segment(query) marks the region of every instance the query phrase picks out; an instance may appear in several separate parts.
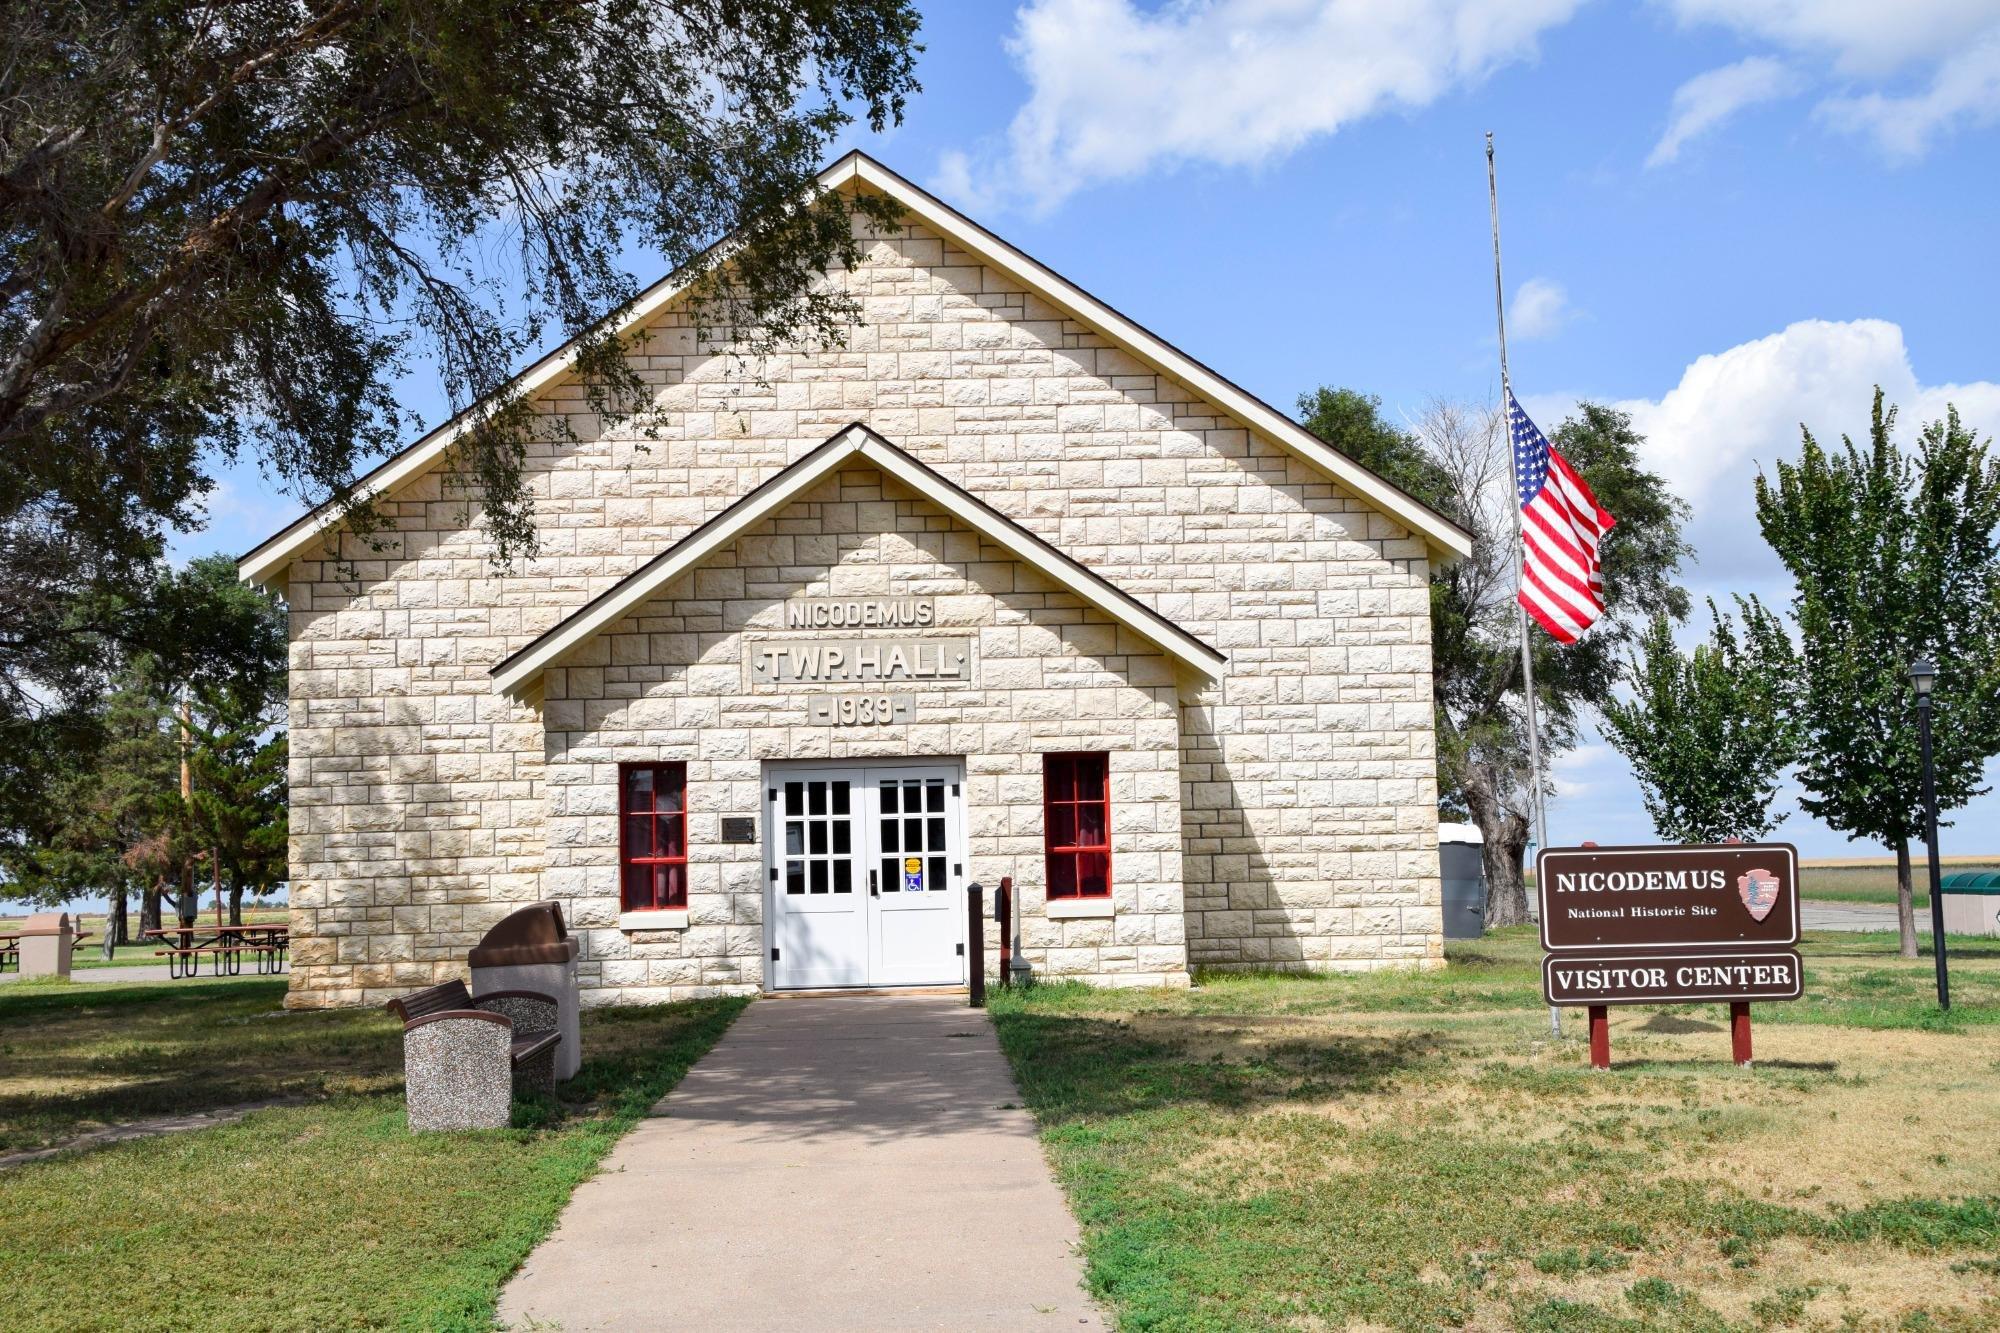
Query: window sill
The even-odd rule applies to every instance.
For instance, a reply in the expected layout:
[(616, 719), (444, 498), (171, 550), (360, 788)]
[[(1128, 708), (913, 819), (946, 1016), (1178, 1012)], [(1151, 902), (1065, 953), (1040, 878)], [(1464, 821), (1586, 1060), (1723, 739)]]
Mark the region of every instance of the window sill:
[(1050, 919), (1072, 919), (1109, 918), (1114, 915), (1113, 900), (1107, 896), (1092, 898), (1054, 899), (1046, 901), (1045, 914)]
[(664, 909), (621, 913), (617, 922), (618, 929), (625, 932), (655, 930), (686, 930), (689, 924), (689, 913), (687, 909)]

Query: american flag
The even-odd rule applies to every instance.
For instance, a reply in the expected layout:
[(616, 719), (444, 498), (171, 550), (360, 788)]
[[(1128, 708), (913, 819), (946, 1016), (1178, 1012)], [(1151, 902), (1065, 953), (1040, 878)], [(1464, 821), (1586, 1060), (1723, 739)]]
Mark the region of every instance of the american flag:
[(1604, 612), (1604, 593), (1599, 560), (1599, 545), (1616, 521), (1601, 507), (1585, 482), (1547, 441), (1509, 390), (1508, 414), (1521, 512), (1521, 530), (1524, 546), (1519, 600), (1526, 613), (1562, 644), (1574, 643)]

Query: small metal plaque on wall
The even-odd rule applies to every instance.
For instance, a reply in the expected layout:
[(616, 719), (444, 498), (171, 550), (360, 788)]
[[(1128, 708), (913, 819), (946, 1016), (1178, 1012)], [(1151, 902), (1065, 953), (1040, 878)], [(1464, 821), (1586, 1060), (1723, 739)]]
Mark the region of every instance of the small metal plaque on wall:
[(755, 842), (755, 820), (751, 817), (724, 817), (721, 822), (721, 841), (726, 844), (748, 844)]

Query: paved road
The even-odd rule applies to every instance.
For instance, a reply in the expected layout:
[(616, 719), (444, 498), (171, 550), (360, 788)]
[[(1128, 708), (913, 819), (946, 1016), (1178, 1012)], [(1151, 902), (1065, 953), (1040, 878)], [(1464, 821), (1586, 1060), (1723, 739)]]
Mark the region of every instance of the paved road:
[[(1801, 903), (1801, 922), (1803, 929), (1859, 932), (1894, 931), (1898, 929), (1897, 908), (1893, 905), (1817, 901), (1805, 898)], [(1918, 913), (1920, 924), (1928, 922), (1927, 908)]]
[(1100, 1316), (1080, 1286), (1077, 1234), (985, 1015), (945, 996), (759, 1000), (574, 1195), (553, 1236), (535, 1251), (501, 1297), (501, 1318), (513, 1328), (757, 1330), (1100, 1329)]
[[(71, 980), (79, 984), (155, 982), (166, 982), (172, 980), (165, 965), (143, 965), (128, 967), (72, 967)], [(254, 979), (260, 976), (253, 968), (248, 967), (238, 976), (221, 978), (227, 981)], [(10, 971), (0, 976), (0, 982), (15, 980), (18, 973)], [(205, 968), (200, 974), (199, 980), (206, 981), (213, 979)]]

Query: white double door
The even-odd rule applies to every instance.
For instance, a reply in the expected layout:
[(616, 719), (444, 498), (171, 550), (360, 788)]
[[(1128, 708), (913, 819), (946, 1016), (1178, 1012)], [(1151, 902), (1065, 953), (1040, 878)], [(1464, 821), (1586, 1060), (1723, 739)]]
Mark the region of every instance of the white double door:
[(769, 982), (773, 989), (957, 985), (966, 981), (963, 775), (957, 764), (773, 765), (767, 772), (765, 825)]

